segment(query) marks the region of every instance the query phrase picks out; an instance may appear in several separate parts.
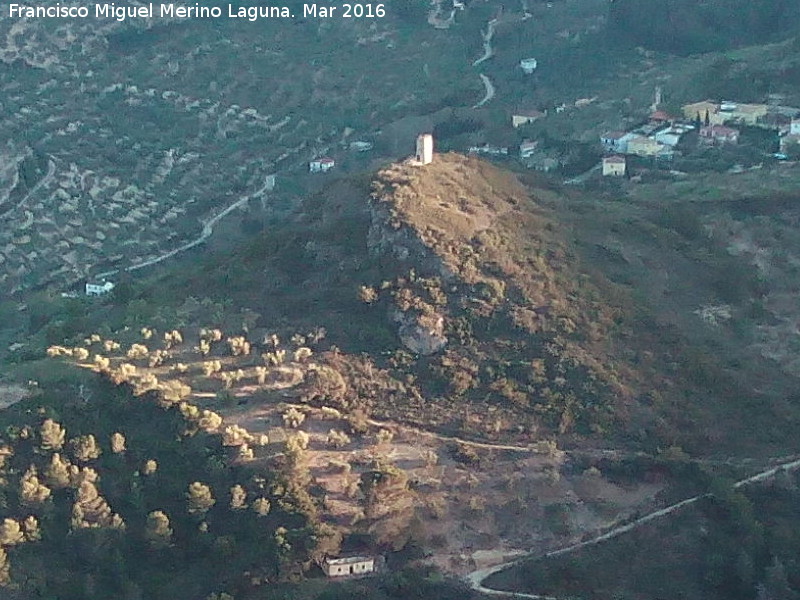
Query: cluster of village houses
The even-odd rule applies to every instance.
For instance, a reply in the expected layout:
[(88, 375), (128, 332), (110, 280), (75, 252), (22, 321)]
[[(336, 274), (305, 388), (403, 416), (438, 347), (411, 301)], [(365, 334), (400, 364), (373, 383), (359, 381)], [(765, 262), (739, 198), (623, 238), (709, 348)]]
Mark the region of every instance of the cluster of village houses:
[(675, 153), (675, 148), (686, 133), (697, 129), (700, 143), (711, 145), (738, 145), (740, 132), (737, 126), (753, 126), (777, 131), (780, 142), (780, 151), (775, 157), (784, 158), (792, 145), (800, 143), (800, 109), (790, 107), (705, 100), (684, 105), (681, 117), (674, 117), (660, 110), (654, 111), (646, 123), (630, 131), (609, 131), (600, 136), (600, 142), (608, 155), (603, 158), (602, 171), (603, 176), (624, 176), (626, 172), (626, 156), (651, 157), (657, 159), (671, 159)]

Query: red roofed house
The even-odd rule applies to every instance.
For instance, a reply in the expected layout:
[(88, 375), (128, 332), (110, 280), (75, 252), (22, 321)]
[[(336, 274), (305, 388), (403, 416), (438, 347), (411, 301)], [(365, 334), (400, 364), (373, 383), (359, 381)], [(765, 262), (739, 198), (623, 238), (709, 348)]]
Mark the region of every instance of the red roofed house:
[(613, 176), (620, 177), (625, 175), (626, 167), (626, 161), (625, 157), (616, 155), (604, 157), (602, 163), (602, 176)]
[(649, 117), (649, 121), (653, 123), (662, 123), (669, 122), (673, 120), (671, 116), (666, 113), (666, 112), (661, 110), (657, 110), (652, 113)]
[(335, 161), (331, 158), (327, 157), (323, 157), (318, 159), (312, 160), (309, 164), (309, 172), (314, 173), (323, 172), (327, 172), (335, 166)]
[(699, 134), (701, 141), (710, 144), (734, 144), (738, 143), (739, 131), (729, 127), (721, 125), (708, 125), (700, 128)]

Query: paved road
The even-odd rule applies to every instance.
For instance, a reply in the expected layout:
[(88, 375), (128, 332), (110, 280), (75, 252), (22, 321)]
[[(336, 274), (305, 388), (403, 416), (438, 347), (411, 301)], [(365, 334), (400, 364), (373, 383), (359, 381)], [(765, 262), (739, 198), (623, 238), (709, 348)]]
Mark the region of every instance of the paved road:
[[(654, 511), (629, 523), (616, 527), (591, 539), (542, 554), (532, 553), (489, 568), (479, 569), (467, 575), (467, 580), (473, 589), (483, 594), (513, 598), (526, 598), (538, 600), (557, 600), (553, 597), (519, 592), (511, 592), (485, 587), (482, 583), (490, 576), (529, 560), (551, 558), (572, 553), (580, 549), (610, 540), (652, 521), (671, 514), (710, 496), (712, 494), (702, 494), (681, 501), (659, 510)], [(750, 485), (763, 482), (770, 479), (781, 472), (795, 470), (800, 468), (800, 458), (762, 471), (754, 475), (736, 482), (733, 487), (738, 489)]]

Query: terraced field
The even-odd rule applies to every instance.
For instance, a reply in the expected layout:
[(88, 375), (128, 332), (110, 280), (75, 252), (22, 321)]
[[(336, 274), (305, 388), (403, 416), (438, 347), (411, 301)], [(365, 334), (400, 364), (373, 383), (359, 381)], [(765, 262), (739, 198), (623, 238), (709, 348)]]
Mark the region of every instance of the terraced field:
[(466, 105), (478, 94), (480, 83), (462, 78), (458, 67), (468, 68), (466, 46), (457, 35), (437, 36), (429, 26), (412, 28), (398, 19), (276, 22), (201, 21), (103, 22), (96, 20), (21, 20), (0, 18), (0, 87), (3, 107), (0, 135), (8, 141), (4, 153), (6, 167), (0, 177), (0, 284), (9, 294), (47, 284), (63, 289), (84, 277), (145, 262), (198, 238), (205, 222), (238, 199), (261, 189), (268, 174), (280, 173), (279, 193), (302, 190), (307, 160), (330, 153), (347, 169), (349, 141), (366, 138), (380, 142), (380, 126), (408, 115), (429, 112), (463, 97)]

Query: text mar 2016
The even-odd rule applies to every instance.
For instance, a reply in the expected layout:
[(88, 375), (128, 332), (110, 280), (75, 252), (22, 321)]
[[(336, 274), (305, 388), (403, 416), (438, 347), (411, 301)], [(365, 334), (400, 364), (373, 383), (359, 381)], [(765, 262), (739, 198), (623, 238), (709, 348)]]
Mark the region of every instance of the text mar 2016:
[[(204, 18), (234, 18), (254, 21), (263, 18), (295, 18), (295, 14), (286, 6), (236, 6), (229, 4), (224, 7), (216, 6), (203, 6), (197, 3), (193, 5), (161, 4), (151, 3), (134, 6), (129, 5), (119, 6), (113, 3), (99, 3), (92, 6), (63, 6), (59, 3), (43, 6), (11, 3), (7, 14), (11, 18), (86, 18), (113, 19), (121, 22), (129, 19), (176, 18), (181, 19)], [(313, 18), (326, 19), (336, 17), (345, 19), (350, 18), (383, 18), (386, 14), (385, 5), (368, 3), (346, 3), (339, 5), (303, 4), (303, 18)]]

